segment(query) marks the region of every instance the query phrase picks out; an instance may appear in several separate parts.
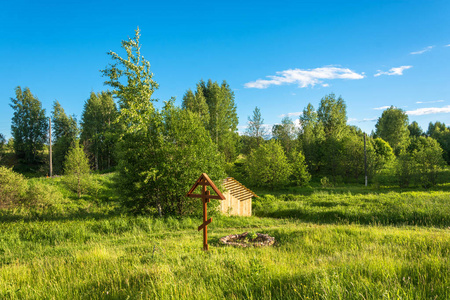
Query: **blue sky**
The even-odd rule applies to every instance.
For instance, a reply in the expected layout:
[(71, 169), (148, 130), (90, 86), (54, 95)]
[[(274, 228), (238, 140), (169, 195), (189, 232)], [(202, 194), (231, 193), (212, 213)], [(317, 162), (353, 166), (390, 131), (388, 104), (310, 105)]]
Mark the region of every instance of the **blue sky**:
[(317, 1), (199, 1), (194, 2), (178, 1), (2, 1), (0, 5), (0, 132), (10, 137), (10, 123), (13, 112), (9, 105), (16, 86), (29, 87), (42, 103), (49, 116), (54, 100), (58, 100), (68, 114), (74, 114), (80, 119), (84, 103), (91, 91), (98, 92), (107, 89), (99, 71), (111, 61), (105, 52), (112, 50), (121, 53), (120, 42), (133, 34), (138, 25), (141, 30), (142, 53), (150, 62), (154, 78), (161, 86), (153, 96), (163, 101), (175, 95), (180, 105), (184, 93), (201, 79), (226, 80), (235, 92), (241, 132), (256, 105), (260, 108), (266, 125), (280, 123), (282, 116), (289, 115), (298, 120), (298, 115), (309, 102), (317, 107), (321, 97), (333, 92), (343, 97), (347, 105), (349, 124), (358, 126), (370, 134), (384, 107), (393, 105), (407, 111), (410, 121), (417, 121), (425, 131), (429, 122), (441, 121), (450, 124), (450, 1)]

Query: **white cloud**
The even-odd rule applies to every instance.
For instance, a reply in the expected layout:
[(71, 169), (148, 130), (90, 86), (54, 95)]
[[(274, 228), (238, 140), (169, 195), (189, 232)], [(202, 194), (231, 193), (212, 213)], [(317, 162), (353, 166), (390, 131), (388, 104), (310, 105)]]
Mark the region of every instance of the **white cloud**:
[(450, 44), (446, 45), (443, 47), (450, 47)]
[(378, 118), (365, 118), (361, 120), (359, 120), (355, 118), (349, 118), (347, 122), (348, 123), (358, 123), (369, 122), (373, 122), (377, 121)]
[(372, 108), (375, 110), (384, 110), (390, 108), (390, 106), (381, 106), (383, 107)]
[(434, 107), (426, 108), (422, 108), (410, 111), (406, 111), (407, 114), (410, 115), (426, 115), (431, 114), (446, 113), (450, 113), (450, 105), (448, 105), (440, 108)]
[(409, 53), (413, 55), (414, 55), (426, 53), (425, 52), (431, 51), (432, 48), (434, 48), (434, 46), (428, 46), (423, 49), (418, 51), (417, 51)]
[(299, 116), (303, 114), (303, 112), (290, 112), (292, 113), (282, 114), (278, 116), (279, 118), (290, 117), (295, 116)]
[(325, 67), (305, 70), (299, 69), (292, 69), (276, 72), (277, 75), (267, 76), (270, 79), (259, 79), (255, 81), (246, 83), (243, 85), (247, 88), (253, 88), (264, 89), (272, 85), (292, 84), (297, 83), (299, 87), (304, 88), (309, 86), (313, 87), (317, 84), (327, 85), (322, 80), (329, 79), (361, 79), (365, 77), (363, 74), (359, 74), (347, 68), (342, 68), (330, 66)]
[(386, 72), (379, 70), (378, 69), (378, 73), (373, 76), (377, 77), (381, 75), (390, 75), (388, 76), (397, 75), (403, 75), (403, 72), (404, 70), (412, 68), (412, 66), (399, 66), (401, 67), (396, 67), (392, 68), (388, 71)]
[(422, 104), (437, 103), (444, 102), (444, 100), (436, 100), (434, 101), (417, 101), (416, 104)]
[(329, 87), (329, 84), (325, 83), (327, 84), (322, 84), (323, 87)]

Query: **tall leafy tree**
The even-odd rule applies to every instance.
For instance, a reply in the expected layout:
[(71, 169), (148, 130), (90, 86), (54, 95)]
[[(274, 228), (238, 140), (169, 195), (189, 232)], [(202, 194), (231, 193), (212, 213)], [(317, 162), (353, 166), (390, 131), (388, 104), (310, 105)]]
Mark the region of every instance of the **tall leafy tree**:
[(418, 137), (423, 135), (423, 131), (421, 127), (420, 127), (416, 121), (413, 121), (412, 123), (408, 125), (408, 129), (410, 134), (410, 137)]
[(302, 152), (298, 152), (294, 149), (291, 153), (291, 166), (292, 170), (291, 179), (294, 184), (297, 185), (303, 186), (309, 183), (311, 176), (308, 171), (305, 159), (305, 157)]
[(247, 126), (246, 133), (249, 138), (244, 140), (248, 144), (244, 147), (249, 148), (244, 151), (250, 153), (252, 149), (254, 149), (260, 145), (263, 141), (266, 134), (266, 130), (264, 126), (264, 120), (262, 117), (260, 109), (256, 106), (251, 117), (249, 115)]
[(38, 162), (38, 151), (43, 149), (47, 136), (48, 122), (45, 116), (45, 109), (43, 109), (41, 103), (31, 92), (29, 88), (22, 90), (20, 86), (15, 89), (16, 97), (11, 99), (12, 104), (10, 104), (14, 111), (11, 128), (14, 141), (14, 150), (19, 159), (21, 159), (27, 164), (32, 164)]
[(314, 108), (312, 104), (309, 103), (300, 116), (300, 124), (301, 128), (299, 132), (299, 136), (298, 139), (300, 147), (305, 156), (305, 159), (311, 173), (316, 173), (320, 171), (322, 163), (323, 151), (322, 145), (325, 140), (325, 134), (323, 124), (319, 122), (317, 113)]
[(263, 139), (266, 133), (266, 130), (264, 126), (264, 120), (262, 117), (260, 109), (257, 107), (255, 107), (252, 117), (248, 116), (248, 124), (246, 132), (248, 136), (254, 137), (258, 139)]
[(278, 141), (274, 140), (271, 140), (266, 143), (261, 144), (258, 148), (252, 151), (247, 160), (246, 167), (251, 184), (258, 186), (265, 186), (273, 188), (277, 186), (283, 186), (289, 184), (289, 178), (292, 173), (292, 168), (286, 156), (282, 147)]
[(102, 170), (110, 168), (115, 163), (114, 156), (114, 151), (118, 137), (120, 128), (117, 123), (118, 111), (110, 92), (102, 92), (96, 94), (92, 92), (89, 99), (85, 103), (81, 123), (81, 141), (85, 146), (90, 158), (91, 164), (94, 166), (95, 170)]
[(427, 136), (431, 137), (436, 140), (440, 145), (443, 150), (443, 154), (444, 160), (448, 163), (446, 164), (450, 164), (450, 130), (445, 124), (438, 121), (434, 123), (430, 122), (428, 127)]
[(294, 123), (289, 117), (284, 117), (281, 122), (281, 124), (277, 124), (272, 127), (272, 136), (280, 142), (287, 155), (293, 150), (297, 133)]
[(113, 94), (118, 100), (120, 111), (119, 119), (125, 128), (125, 133), (131, 133), (139, 131), (145, 131), (154, 110), (153, 102), (158, 101), (151, 98), (153, 93), (159, 86), (157, 82), (153, 80), (153, 74), (150, 70), (150, 62), (145, 59), (141, 54), (140, 35), (140, 31), (137, 27), (134, 37), (127, 40), (122, 41), (122, 48), (127, 52), (127, 57), (123, 58), (113, 51), (109, 51), (108, 54), (114, 62), (101, 71), (103, 75), (109, 79), (104, 83), (113, 88)]
[(342, 97), (336, 98), (335, 94), (329, 94), (321, 99), (319, 107), (317, 114), (318, 121), (323, 124), (324, 131), (326, 136), (339, 140), (345, 136), (347, 132), (348, 128), (347, 124), (346, 105)]
[[(122, 46), (128, 55), (125, 59), (113, 53), (113, 59), (118, 63), (111, 66), (103, 73), (111, 79), (105, 82), (114, 88), (114, 94), (118, 98), (121, 109), (119, 119), (123, 126), (122, 132), (118, 146), (119, 173), (118, 180), (118, 185), (123, 196), (123, 204), (131, 211), (138, 213), (181, 214), (188, 213), (192, 207), (185, 193), (191, 183), (203, 172), (209, 172), (210, 177), (214, 180), (222, 179), (224, 175), (223, 168), (224, 162), (217, 150), (217, 145), (211, 141), (211, 137), (196, 114), (190, 110), (173, 107), (173, 100), (167, 102), (161, 112), (154, 109), (151, 97), (153, 92), (158, 86), (153, 79), (149, 68), (150, 64), (140, 55), (139, 32), (137, 30), (135, 37), (123, 42)], [(122, 76), (122, 80), (126, 85), (117, 82), (119, 78), (118, 73)]]
[(406, 113), (402, 109), (393, 106), (383, 111), (381, 116), (378, 120), (375, 126), (376, 128), (375, 136), (381, 138), (390, 144), (396, 155), (400, 153), (402, 149), (404, 149), (408, 146), (409, 142), (408, 117)]
[(67, 116), (64, 110), (58, 101), (56, 100), (53, 105), (52, 116), (52, 120), (53, 126), (52, 130), (53, 148), (53, 159), (54, 169), (55, 173), (61, 173), (63, 170), (63, 164), (66, 156), (70, 148), (73, 147), (78, 135), (78, 130), (77, 123), (74, 117), (70, 116)]
[(208, 127), (210, 119), (208, 104), (207, 105), (206, 99), (204, 95), (202, 86), (198, 83), (194, 94), (190, 88), (183, 97), (182, 108), (188, 110), (195, 113), (199, 117), (206, 128)]
[(236, 109), (235, 98), (234, 93), (226, 82), (224, 80), (221, 85), (209, 79), (207, 83), (201, 80), (199, 84), (203, 91), (209, 111), (209, 126), (207, 127), (210, 133), (212, 140), (217, 144), (220, 151), (224, 154), (227, 161), (233, 161), (237, 155), (237, 145), (239, 138), (237, 131), (238, 119)]

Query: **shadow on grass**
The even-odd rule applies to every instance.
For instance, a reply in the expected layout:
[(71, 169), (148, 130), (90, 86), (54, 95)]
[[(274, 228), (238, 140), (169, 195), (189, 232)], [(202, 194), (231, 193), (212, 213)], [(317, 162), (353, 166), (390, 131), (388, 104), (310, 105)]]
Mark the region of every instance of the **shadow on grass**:
[(269, 212), (260, 212), (255, 215), (262, 217), (285, 219), (297, 219), (305, 222), (319, 224), (337, 224), (341, 225), (352, 224), (366, 225), (389, 226), (422, 226), (444, 228), (450, 226), (450, 216), (444, 212), (436, 212), (430, 213), (417, 211), (409, 212), (394, 211), (362, 212), (357, 212), (337, 210), (319, 211), (310, 211), (306, 212), (302, 209), (280, 209), (280, 210)]

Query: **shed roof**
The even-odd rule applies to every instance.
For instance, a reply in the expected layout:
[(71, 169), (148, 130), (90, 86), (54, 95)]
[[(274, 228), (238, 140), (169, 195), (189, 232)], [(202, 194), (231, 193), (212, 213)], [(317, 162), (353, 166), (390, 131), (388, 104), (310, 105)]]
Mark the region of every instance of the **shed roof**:
[(229, 178), (224, 179), (223, 184), (224, 188), (229, 191), (230, 191), (232, 195), (238, 198), (242, 198), (246, 199), (250, 197), (258, 197), (256, 194), (246, 187), (239, 182), (235, 179), (231, 177), (227, 177)]

